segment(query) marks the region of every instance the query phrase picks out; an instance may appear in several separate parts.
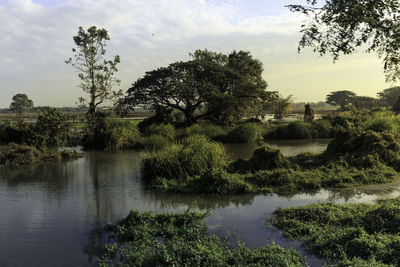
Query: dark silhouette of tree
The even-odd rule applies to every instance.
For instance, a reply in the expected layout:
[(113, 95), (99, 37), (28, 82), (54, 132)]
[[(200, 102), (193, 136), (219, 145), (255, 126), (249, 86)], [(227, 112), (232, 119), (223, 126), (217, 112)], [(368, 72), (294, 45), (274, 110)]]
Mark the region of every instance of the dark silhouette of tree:
[(20, 118), (21, 118), (23, 112), (33, 109), (34, 105), (32, 100), (28, 98), (29, 97), (25, 94), (17, 94), (12, 97), (12, 101), (9, 108), (10, 108), (11, 111), (17, 113)]
[(137, 80), (128, 91), (124, 103), (130, 107), (145, 106), (151, 106), (156, 109), (171, 108), (181, 111), (185, 115), (186, 123), (191, 124), (195, 122), (200, 118), (206, 118), (217, 123), (226, 124), (243, 116), (244, 112), (251, 107), (264, 96), (267, 85), (261, 75), (263, 70), (261, 62), (252, 58), (249, 52), (235, 51), (228, 55), (204, 50), (198, 50), (191, 54), (192, 60), (185, 62), (177, 62), (161, 68), (146, 73), (144, 77)]
[(301, 31), (303, 34), (299, 44), (299, 50), (305, 47), (310, 47), (320, 55), (331, 54), (334, 60), (337, 60), (341, 54), (346, 55), (355, 52), (358, 48), (362, 48), (366, 47), (367, 52), (377, 52), (380, 57), (383, 58), (384, 68), (388, 80), (396, 80), (400, 78), (400, 10), (400, 2), (395, 0), (307, 0), (307, 5), (288, 5), (292, 12), (300, 12), (306, 14), (310, 19), (307, 23), (303, 24)]
[(346, 90), (342, 90), (344, 91), (338, 91), (332, 92), (326, 96), (326, 103), (331, 104), (329, 105), (340, 106), (343, 111), (345, 107), (351, 103), (352, 98), (356, 96), (356, 95), (354, 92)]
[(382, 106), (391, 107), (393, 106), (400, 95), (400, 86), (396, 86), (398, 87), (393, 87), (386, 89), (381, 92), (378, 93), (379, 100)]
[(306, 122), (312, 123), (313, 122), (315, 117), (315, 113), (313, 109), (309, 103), (308, 103), (305, 105), (304, 120)]
[(400, 95), (397, 100), (393, 106), (392, 108), (393, 112), (395, 112), (397, 115), (400, 114)]
[(375, 108), (379, 106), (379, 102), (378, 99), (372, 97), (364, 96), (355, 96), (350, 99), (351, 103), (355, 108), (360, 109), (368, 109)]
[[(122, 91), (113, 91), (112, 86), (117, 85), (121, 82), (113, 76), (118, 71), (116, 67), (120, 60), (118, 55), (111, 60), (105, 58), (106, 50), (106, 41), (111, 40), (106, 29), (97, 29), (96, 26), (92, 26), (86, 31), (81, 27), (79, 27), (78, 34), (73, 37), (76, 47), (71, 50), (74, 52), (74, 57), (67, 60), (66, 63), (70, 64), (78, 70), (81, 82), (80, 86), (84, 92), (89, 94), (89, 108), (88, 113), (91, 114), (95, 113), (98, 106), (107, 100), (116, 101), (122, 95)], [(81, 97), (79, 100), (82, 106), (86, 106), (87, 102), (85, 98)]]

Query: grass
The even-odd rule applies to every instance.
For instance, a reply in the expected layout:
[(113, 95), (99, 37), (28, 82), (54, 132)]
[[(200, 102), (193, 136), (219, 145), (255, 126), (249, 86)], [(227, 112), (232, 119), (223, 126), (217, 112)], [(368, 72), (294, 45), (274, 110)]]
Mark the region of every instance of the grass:
[(64, 159), (66, 160), (78, 158), (83, 156), (83, 154), (79, 153), (74, 150), (70, 151), (65, 151), (61, 152), (55, 151), (43, 151), (31, 146), (21, 145), (11, 143), (11, 144), (0, 146), (0, 167), (10, 167), (22, 165), (28, 165), (45, 161), (56, 161)]
[(347, 204), (343, 205), (335, 204), (314, 204), (299, 208), (279, 209), (275, 211), (272, 219), (272, 223), (279, 228), (283, 230), (285, 236), (294, 239), (299, 239), (304, 241), (304, 247), (309, 251), (321, 257), (332, 261), (338, 266), (400, 266), (400, 198), (388, 200), (381, 200), (376, 204)]
[(214, 235), (205, 234), (206, 227), (204, 221), (208, 213), (192, 212), (188, 211), (184, 213), (170, 214), (154, 214), (147, 212), (132, 211), (127, 217), (115, 225), (110, 225), (106, 228), (115, 241), (107, 244), (103, 255), (98, 261), (100, 266), (227, 266), (305, 266), (302, 256), (292, 249), (284, 249), (273, 243), (260, 248), (252, 249), (247, 248), (242, 242), (237, 241), (235, 246), (231, 245), (229, 238), (221, 239)]

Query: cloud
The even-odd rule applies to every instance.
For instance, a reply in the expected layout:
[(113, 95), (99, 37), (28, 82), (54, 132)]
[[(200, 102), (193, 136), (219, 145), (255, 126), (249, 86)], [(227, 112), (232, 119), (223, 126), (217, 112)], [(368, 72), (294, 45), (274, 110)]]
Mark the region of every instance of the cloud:
[[(233, 50), (248, 50), (263, 62), (267, 70), (279, 71), (272, 64), (277, 64), (297, 57), (296, 48), (299, 37), (298, 29), (302, 18), (273, 3), (261, 0), (248, 1), (240, 0), (144, 0), (59, 0), (50, 5), (51, 1), (39, 0), (10, 0), (5, 2), (0, 2), (0, 33), (2, 37), (0, 60), (0, 107), (8, 106), (12, 95), (21, 92), (28, 93), (37, 105), (50, 105), (54, 106), (73, 105), (78, 97), (83, 94), (76, 86), (79, 82), (76, 74), (72, 68), (64, 64), (64, 60), (72, 56), (71, 49), (73, 45), (72, 36), (76, 34), (79, 26), (86, 28), (94, 25), (108, 29), (111, 39), (108, 43), (108, 52), (110, 56), (118, 54), (121, 58), (118, 75), (122, 82), (122, 89), (126, 90), (128, 86), (147, 71), (180, 60), (189, 59), (188, 53), (198, 49), (208, 49), (227, 53)], [(264, 76), (268, 79), (267, 71)]]

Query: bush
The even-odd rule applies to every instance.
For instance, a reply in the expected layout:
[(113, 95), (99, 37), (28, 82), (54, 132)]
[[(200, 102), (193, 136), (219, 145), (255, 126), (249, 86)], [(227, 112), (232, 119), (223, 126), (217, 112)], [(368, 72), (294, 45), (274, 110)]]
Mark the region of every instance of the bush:
[(239, 172), (242, 173), (252, 172), (260, 170), (266, 170), (271, 169), (288, 167), (288, 162), (286, 158), (282, 154), (279, 150), (268, 146), (264, 146), (254, 151), (252, 158), (248, 160), (244, 160), (240, 159), (232, 163), (230, 167)]
[(171, 124), (150, 124), (145, 130), (145, 135), (149, 136), (150, 135), (160, 135), (166, 138), (171, 141), (174, 140), (176, 136), (176, 132), (175, 127)]
[(211, 170), (224, 168), (227, 164), (227, 156), (223, 147), (219, 144), (211, 141), (206, 137), (198, 135), (194, 135), (184, 139), (181, 143), (171, 145), (160, 150), (149, 153), (143, 153), (143, 174), (145, 178), (154, 179), (157, 177), (162, 177), (173, 180), (184, 180), (191, 176), (204, 174), (206, 172)]
[(217, 125), (211, 124), (195, 124), (193, 125), (182, 129), (180, 133), (181, 136), (185, 137), (193, 135), (203, 135), (211, 139), (216, 140), (221, 140), (227, 135), (227, 131), (222, 127)]
[(145, 133), (147, 127), (148, 127), (153, 124), (171, 124), (175, 126), (181, 125), (184, 121), (184, 117), (183, 113), (172, 109), (166, 108), (159, 108), (158, 110), (157, 108), (155, 115), (145, 119), (141, 122), (137, 126), (139, 130), (141, 133)]
[(255, 143), (263, 139), (263, 133), (264, 129), (263, 126), (255, 123), (247, 123), (240, 125), (229, 132), (225, 140), (223, 141), (230, 143)]
[(118, 119), (113, 116), (106, 113), (98, 112), (92, 115), (89, 115), (88, 120), (88, 124), (86, 128), (86, 133), (83, 139), (83, 144), (85, 148), (103, 149), (110, 150), (122, 149), (123, 148), (130, 147), (139, 140), (140, 134), (136, 127), (135, 121), (124, 120)]
[[(269, 132), (264, 135), (264, 138), (270, 140), (277, 140), (300, 139), (307, 139), (320, 138), (318, 130), (319, 128), (328, 127), (327, 123), (323, 123), (319, 122), (315, 127), (314, 124), (304, 122), (296, 121), (286, 125), (278, 126), (276, 129)], [(326, 135), (326, 130), (328, 129), (324, 129), (324, 135)]]
[(144, 149), (151, 150), (151, 149), (156, 150), (161, 149), (169, 145), (170, 144), (170, 140), (169, 140), (164, 136), (156, 134), (151, 135), (139, 138), (138, 138), (134, 144), (132, 144), (134, 148)]

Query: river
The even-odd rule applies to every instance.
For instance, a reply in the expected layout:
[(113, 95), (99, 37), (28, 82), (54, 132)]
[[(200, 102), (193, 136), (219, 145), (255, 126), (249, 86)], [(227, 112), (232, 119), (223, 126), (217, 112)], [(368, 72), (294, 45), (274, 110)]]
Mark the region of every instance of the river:
[[(265, 221), (277, 207), (291, 207), (320, 201), (349, 202), (372, 202), (378, 198), (387, 197), (395, 197), (400, 195), (400, 181), (385, 185), (360, 187), (342, 190), (321, 190), (317, 192), (305, 192), (293, 195), (281, 196), (274, 194), (219, 196), (169, 194), (147, 190), (142, 183), (140, 171), (141, 157), (138, 151), (110, 152), (94, 151), (85, 153), (84, 158), (67, 162), (48, 163), (0, 170), (0, 267), (13, 266), (95, 266), (97, 246), (107, 239), (102, 230), (107, 223), (115, 223), (125, 217), (131, 209), (159, 212), (170, 211), (185, 211), (189, 206), (201, 210), (211, 209), (212, 213), (206, 220), (209, 233), (225, 236), (229, 232), (234, 233), (250, 247), (262, 246), (271, 240), (285, 247), (291, 246), (301, 250), (300, 243), (282, 238), (280, 231), (274, 228), (265, 228)], [(328, 140), (282, 142), (271, 143), (272, 146), (279, 147), (285, 155), (291, 155), (306, 151), (319, 152), (325, 150)], [(249, 158), (256, 147), (255, 145), (226, 145), (226, 150), (232, 154), (232, 158)], [(313, 256), (303, 252), (307, 257), (310, 266), (321, 266), (323, 262)]]

